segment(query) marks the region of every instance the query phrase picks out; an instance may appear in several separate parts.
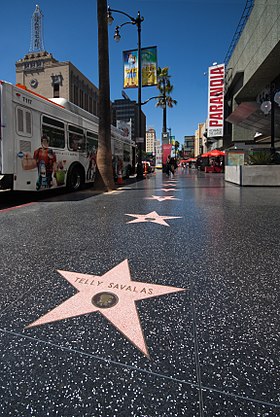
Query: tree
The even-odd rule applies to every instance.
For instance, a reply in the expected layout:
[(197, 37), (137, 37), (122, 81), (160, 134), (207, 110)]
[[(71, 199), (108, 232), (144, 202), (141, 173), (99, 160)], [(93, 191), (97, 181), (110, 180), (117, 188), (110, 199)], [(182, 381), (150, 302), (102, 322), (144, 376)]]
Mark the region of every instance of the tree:
[(177, 101), (172, 98), (170, 94), (173, 90), (173, 86), (170, 81), (170, 77), (171, 77), (168, 73), (169, 68), (168, 67), (164, 67), (162, 68), (158, 67), (157, 74), (158, 80), (157, 87), (160, 92), (161, 97), (157, 100), (156, 107), (161, 107), (163, 110), (163, 125), (162, 132), (165, 133), (167, 132), (167, 106), (171, 108), (178, 103), (177, 102)]
[(178, 153), (178, 151), (180, 144), (178, 141), (175, 141), (175, 157), (177, 157)]
[(97, 164), (98, 170), (96, 182), (96, 187), (105, 191), (109, 191), (115, 189), (115, 185), (113, 176), (112, 163), (111, 136), (111, 120), (110, 97), (109, 57), (108, 48), (108, 35), (107, 12), (107, 0), (97, 0), (98, 33), (98, 54), (99, 76), (99, 91), (98, 100), (99, 122), (99, 135), (97, 155)]

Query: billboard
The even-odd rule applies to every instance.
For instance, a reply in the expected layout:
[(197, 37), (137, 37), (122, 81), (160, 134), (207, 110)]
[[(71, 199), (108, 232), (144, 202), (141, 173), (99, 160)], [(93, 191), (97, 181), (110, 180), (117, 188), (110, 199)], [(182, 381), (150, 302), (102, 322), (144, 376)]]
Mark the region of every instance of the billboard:
[(223, 136), (224, 120), (224, 84), (225, 68), (225, 64), (216, 65), (209, 68), (208, 91), (208, 122), (207, 137), (219, 137)]
[[(141, 49), (142, 83), (142, 87), (149, 86), (155, 86), (157, 83), (157, 47), (148, 47)], [(123, 87), (126, 88), (134, 88), (138, 87), (138, 50), (130, 50), (126, 51), (123, 51), (124, 82)]]
[(122, 131), (123, 136), (127, 137), (130, 141), (132, 137), (131, 134), (131, 129), (132, 125), (131, 118), (129, 122), (126, 122), (122, 120), (117, 120), (116, 123), (116, 127)]

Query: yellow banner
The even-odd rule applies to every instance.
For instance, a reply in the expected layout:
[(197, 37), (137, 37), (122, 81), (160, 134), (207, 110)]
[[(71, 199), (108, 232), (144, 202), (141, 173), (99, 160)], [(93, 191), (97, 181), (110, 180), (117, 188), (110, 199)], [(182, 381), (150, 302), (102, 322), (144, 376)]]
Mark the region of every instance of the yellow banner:
[[(157, 47), (150, 47), (148, 48), (143, 48), (141, 51), (142, 82), (142, 87), (149, 86), (153, 86), (157, 85)], [(124, 82), (123, 87), (126, 88), (134, 88), (138, 87), (138, 51), (136, 50), (123, 51), (123, 53)]]

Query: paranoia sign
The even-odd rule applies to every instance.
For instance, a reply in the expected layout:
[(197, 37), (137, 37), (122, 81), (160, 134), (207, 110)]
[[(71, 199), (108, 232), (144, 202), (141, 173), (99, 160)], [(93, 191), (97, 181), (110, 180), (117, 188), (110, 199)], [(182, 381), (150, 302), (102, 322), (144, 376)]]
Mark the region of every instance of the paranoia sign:
[(209, 67), (209, 74), (208, 97), (208, 126), (207, 137), (219, 137), (223, 136), (224, 118), (224, 85), (225, 65), (221, 64)]

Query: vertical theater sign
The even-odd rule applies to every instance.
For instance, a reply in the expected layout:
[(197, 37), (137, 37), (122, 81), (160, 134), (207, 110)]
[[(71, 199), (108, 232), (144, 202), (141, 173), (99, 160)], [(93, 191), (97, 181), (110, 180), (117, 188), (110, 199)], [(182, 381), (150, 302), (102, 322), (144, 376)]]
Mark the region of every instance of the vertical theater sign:
[(224, 85), (225, 65), (221, 64), (209, 67), (209, 74), (208, 97), (208, 128), (207, 137), (223, 137), (224, 119)]

